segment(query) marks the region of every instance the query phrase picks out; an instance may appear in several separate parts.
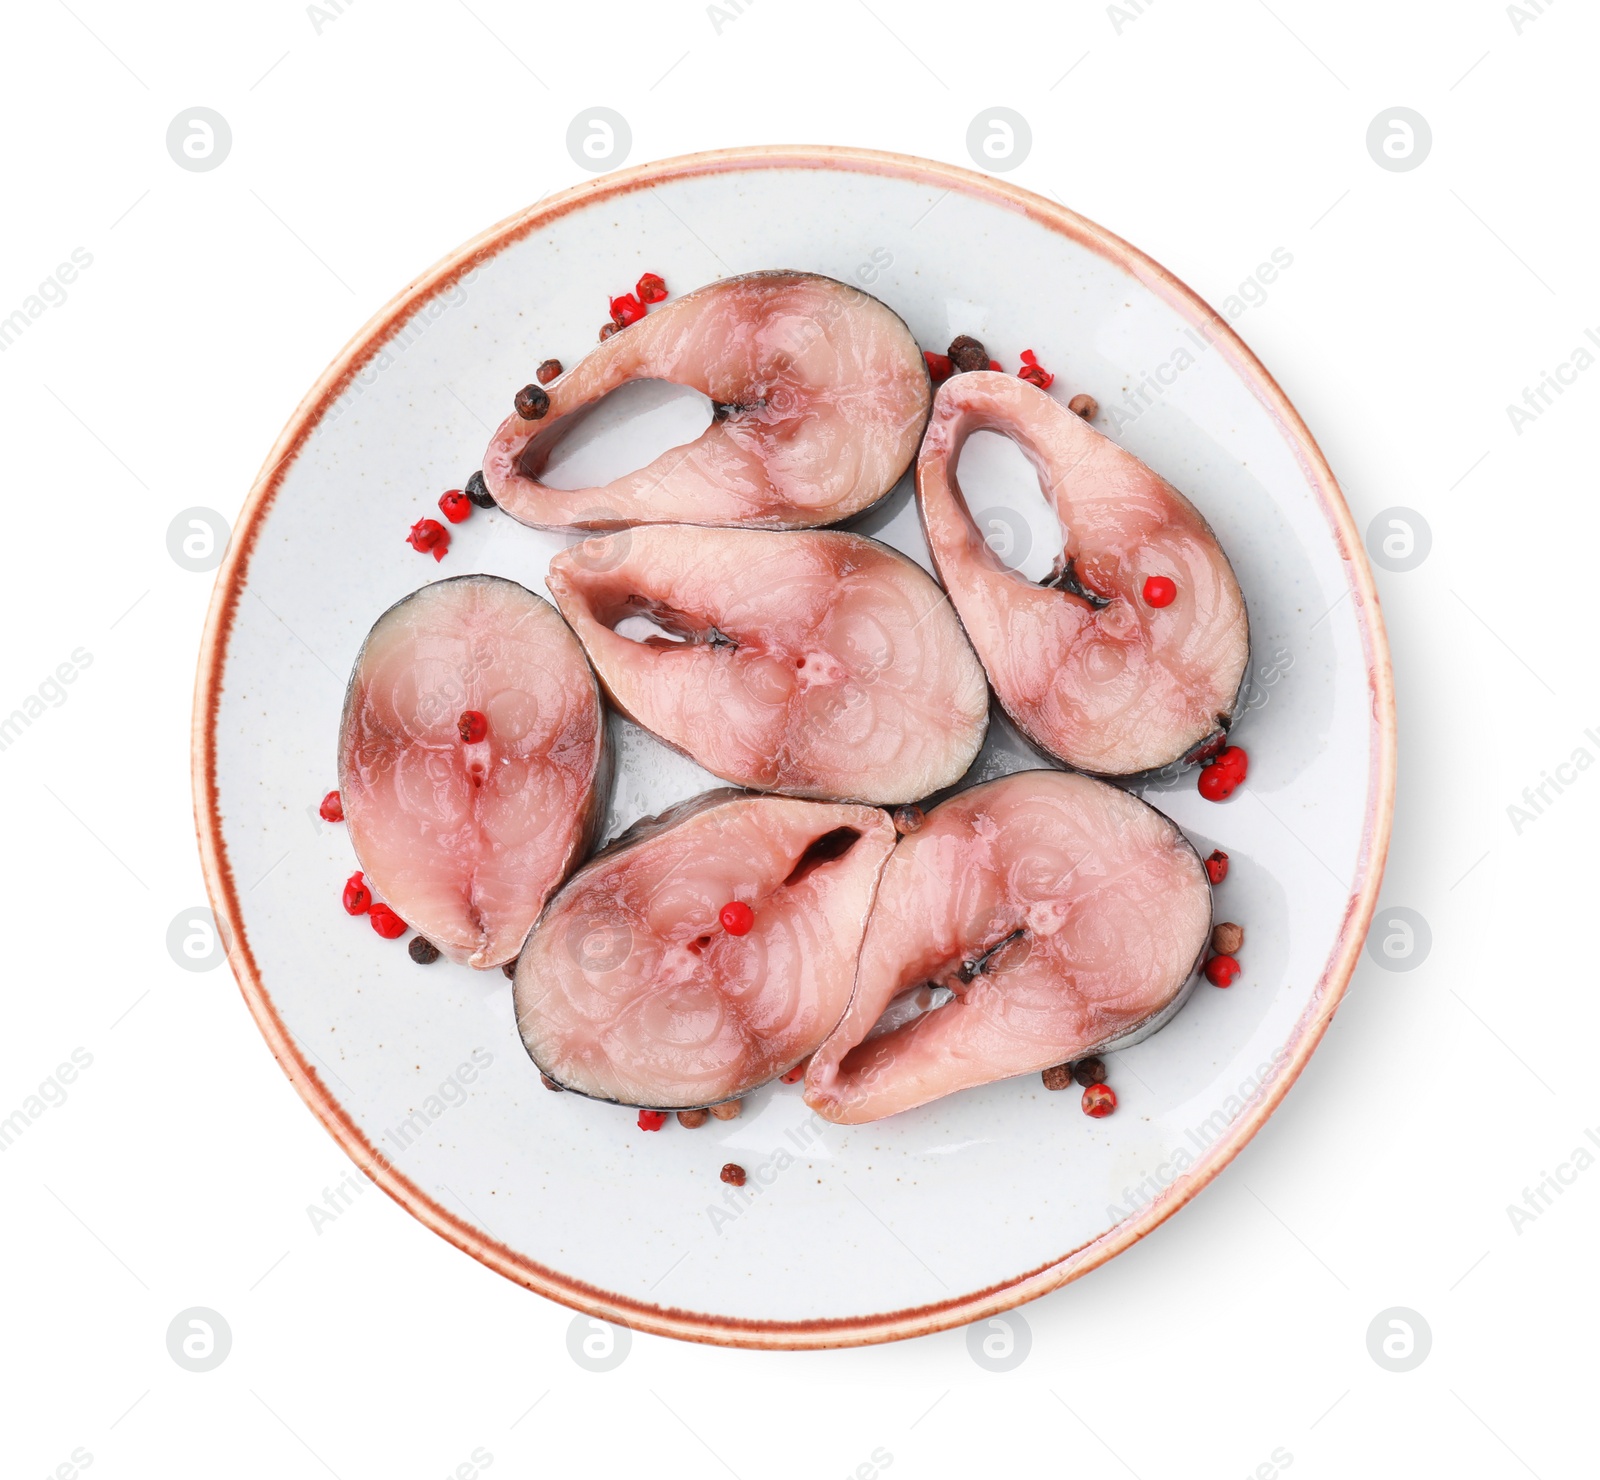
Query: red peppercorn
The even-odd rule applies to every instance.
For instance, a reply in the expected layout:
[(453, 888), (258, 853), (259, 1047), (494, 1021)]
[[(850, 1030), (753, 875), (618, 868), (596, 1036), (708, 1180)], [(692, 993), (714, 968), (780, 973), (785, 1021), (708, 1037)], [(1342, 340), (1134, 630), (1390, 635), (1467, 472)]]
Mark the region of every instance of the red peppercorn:
[(540, 385), (546, 385), (563, 374), (563, 365), (559, 359), (551, 358), (541, 362), (536, 371), (536, 378)]
[(954, 367), (949, 356), (932, 352), (924, 352), (924, 359), (931, 377), (937, 383), (949, 378), (954, 371)]
[(1117, 1096), (1108, 1084), (1101, 1083), (1091, 1085), (1085, 1088), (1082, 1098), (1082, 1106), (1084, 1113), (1094, 1118), (1106, 1118), (1117, 1108)]
[(1240, 747), (1228, 746), (1201, 770), (1197, 785), (1201, 795), (1212, 801), (1223, 801), (1246, 780), (1248, 772), (1248, 754)]
[(487, 720), (481, 712), (468, 710), (462, 713), (457, 720), (458, 734), (464, 744), (475, 744), (484, 740), (487, 733)]
[(598, 336), (599, 341), (603, 342), (607, 340), (619, 331), (619, 326), (614, 322), (608, 321), (601, 326)]
[(1229, 856), (1220, 850), (1215, 850), (1203, 861), (1209, 881), (1212, 885), (1218, 885), (1226, 879), (1229, 869)]
[(795, 1065), (781, 1077), (780, 1083), (792, 1084), (801, 1080), (805, 1075), (809, 1062), (809, 1057)]
[(738, 1164), (728, 1163), (723, 1166), (719, 1174), (720, 1180), (725, 1183), (737, 1187), (745, 1186), (747, 1178), (746, 1170)]
[(1153, 608), (1163, 608), (1171, 604), (1176, 598), (1177, 592), (1176, 583), (1166, 576), (1150, 576), (1145, 581), (1142, 590), (1143, 601)]
[(410, 926), (386, 904), (376, 903), (370, 907), (369, 918), (373, 929), (385, 939), (394, 939), (406, 933)]
[(1055, 377), (1038, 364), (1034, 351), (1030, 349), (1023, 351), (1021, 357), (1023, 364), (1017, 375), (1040, 389), (1046, 389), (1052, 384)]
[(450, 490), (443, 494), (438, 501), (439, 507), (451, 524), (459, 524), (469, 517), (473, 508), (473, 502), (460, 490)]
[(667, 296), (667, 288), (663, 278), (657, 274), (646, 271), (638, 280), (635, 291), (639, 300), (647, 305), (663, 302)]
[(329, 822), (340, 822), (344, 821), (344, 815), (341, 796), (338, 790), (333, 790), (326, 794), (319, 805), (319, 814), (322, 819)]
[(348, 914), (355, 915), (366, 913), (372, 905), (371, 893), (364, 881), (363, 874), (358, 871), (350, 876), (344, 887), (341, 903)]
[(988, 363), (989, 370), (996, 372), (1003, 372), (1003, 367), (999, 361), (991, 359)]
[(634, 294), (626, 294), (609, 300), (609, 307), (613, 323), (619, 328), (626, 327), (645, 317), (646, 308)]
[(422, 519), (412, 526), (406, 541), (420, 553), (432, 553), (437, 562), (442, 560), (449, 547), (449, 535), (443, 525), (432, 519)]
[(659, 1131), (666, 1123), (667, 1117), (666, 1112), (642, 1109), (638, 1113), (637, 1125), (640, 1130), (650, 1132)]
[(1213, 985), (1220, 988), (1230, 987), (1238, 978), (1242, 969), (1234, 956), (1220, 954), (1211, 957), (1205, 964), (1204, 973), (1208, 981)]
[(738, 901), (732, 901), (722, 907), (719, 913), (719, 920), (724, 930), (730, 935), (743, 936), (749, 932), (754, 922), (754, 912), (748, 904)]

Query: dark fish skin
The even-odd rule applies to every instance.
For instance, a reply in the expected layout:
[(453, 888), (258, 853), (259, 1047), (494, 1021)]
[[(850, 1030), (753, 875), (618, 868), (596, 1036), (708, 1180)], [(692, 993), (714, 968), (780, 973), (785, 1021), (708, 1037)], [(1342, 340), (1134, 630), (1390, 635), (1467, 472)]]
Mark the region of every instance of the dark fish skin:
[[(495, 431), (482, 465), (487, 488), (507, 514), (536, 528), (591, 532), (657, 522), (778, 529), (816, 528), (861, 514), (889, 494), (914, 459), (931, 405), (931, 382), (919, 348), (905, 323), (879, 300), (850, 285), (812, 273), (777, 269), (716, 281), (653, 310), (644, 318), (608, 338), (548, 388), (549, 410), (535, 421), (513, 414)], [(661, 379), (698, 389), (715, 404), (714, 421), (699, 438), (602, 487), (562, 491), (539, 481), (550, 453), (579, 413), (628, 380)]]
[[(850, 1010), (807, 1067), (806, 1099), (825, 1120), (861, 1124), (908, 1110), (950, 1093), (1128, 1045), (1168, 1023), (1190, 993), (1212, 924), (1211, 892), (1199, 854), (1170, 819), (1122, 789), (1083, 775), (1043, 770), (1018, 772), (956, 794), (930, 811), (918, 832), (900, 838), (883, 875), (860, 958)], [(908, 1017), (898, 1009), (932, 986), (954, 995)]]
[[(435, 582), (393, 604), (375, 623), (355, 661), (341, 716), (338, 768), (340, 791), (352, 846), (377, 895), (452, 960), (486, 969), (512, 960), (546, 899), (594, 844), (605, 814), (612, 771), (599, 686), (578, 643), (550, 603), (515, 582), (477, 573)], [(471, 709), (488, 715), (489, 733), (480, 745), (464, 746), (455, 728), (460, 712)]]

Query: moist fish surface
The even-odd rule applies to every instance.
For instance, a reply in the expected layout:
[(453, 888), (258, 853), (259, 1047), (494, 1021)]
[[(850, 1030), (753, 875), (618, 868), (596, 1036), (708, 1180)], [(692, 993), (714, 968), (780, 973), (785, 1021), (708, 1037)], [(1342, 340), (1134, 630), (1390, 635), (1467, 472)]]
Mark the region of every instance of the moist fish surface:
[[(1244, 601), (1228, 560), (1202, 515), (1164, 479), (1045, 393), (1017, 377), (981, 371), (955, 375), (940, 388), (917, 464), (918, 502), (933, 561), (1006, 712), (1038, 747), (1075, 768), (1103, 775), (1130, 775), (1190, 757), (1218, 739), (1230, 725), (1248, 661), (1249, 635)], [(984, 429), (1012, 438), (1037, 469), (1042, 489), (1061, 523), (1063, 547), (1051, 576), (1041, 585), (1006, 567), (977, 530), (955, 476), (960, 451), (968, 436)], [(1177, 587), (1171, 605), (1152, 607), (1143, 595), (1149, 577), (1165, 577)]]
[[(547, 907), (517, 962), (514, 993), (517, 1021), (526, 1048), (540, 1070), (559, 1084), (595, 1098), (657, 1109), (699, 1108), (740, 1096), (793, 1067), (818, 1047), (844, 1013), (877, 883), (896, 836), (886, 813), (873, 807), (818, 803), (724, 790), (707, 794), (629, 832), (574, 875)], [(722, 906), (736, 901), (749, 906), (754, 919), (745, 935), (730, 934), (718, 921)]]
[[(636, 722), (723, 779), (752, 788), (810, 798), (895, 803), (917, 800), (958, 780), (978, 753), (987, 728), (988, 701), (983, 672), (948, 601), (928, 575), (908, 558), (866, 537), (835, 531), (775, 532), (653, 525), (586, 539), (553, 559), (546, 583), (579, 638), (614, 703)], [(617, 629), (641, 625), (648, 631), (639, 641)]]
[(807, 1066), (805, 1099), (825, 1120), (847, 1124), (873, 1121), (966, 1088), (1036, 1071), (1140, 1038), (1169, 1020), (1190, 989), (1211, 925), (1211, 896), (1202, 862), (1175, 825), (1152, 807), (1116, 787), (1082, 775), (1043, 769), (1016, 773), (963, 791), (931, 810), (921, 830), (900, 839), (883, 873), (847, 1014)]
[[(484, 574), (430, 583), (380, 616), (362, 647), (348, 687), (340, 730), (338, 772), (345, 819), (359, 860), (378, 896), (451, 959), (484, 969), (513, 959), (546, 900), (593, 841), (605, 791), (605, 729), (598, 687), (580, 646), (555, 609), (517, 583)], [(458, 725), (464, 712), (481, 713), (487, 725), (483, 739), (465, 744)]]
[[(525, 524), (548, 529), (604, 530), (648, 522), (787, 528), (817, 527), (856, 515), (883, 497), (910, 466), (927, 420), (932, 389), (920, 350), (906, 325), (878, 299), (832, 279), (799, 271), (756, 272), (712, 283), (663, 306), (605, 340), (549, 388), (549, 410), (537, 421), (513, 414), (497, 429), (483, 460), (483, 478), (501, 508)], [(701, 437), (604, 486), (562, 491), (539, 481), (550, 454), (577, 414), (620, 385), (639, 378), (664, 380), (698, 389), (714, 403), (714, 420)]]

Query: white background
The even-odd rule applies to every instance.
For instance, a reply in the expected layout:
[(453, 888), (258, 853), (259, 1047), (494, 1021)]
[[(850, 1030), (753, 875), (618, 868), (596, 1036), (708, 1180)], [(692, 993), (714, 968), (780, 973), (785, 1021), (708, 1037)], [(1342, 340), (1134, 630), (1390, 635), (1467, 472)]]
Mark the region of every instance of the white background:
[[(1592, 1475), (1593, 1252), (1600, 1173), (1571, 1163), (1600, 1114), (1593, 1069), (1594, 771), (1517, 829), (1506, 809), (1600, 728), (1591, 641), (1597, 587), (1592, 427), (1600, 365), (1519, 431), (1505, 410), (1600, 328), (1593, 278), (1594, 75), (1600, 18), (1578, 5), (1293, 0), (993, 6), (853, 0), (532, 8), (495, 0), (240, 5), (46, 0), (4, 21), (5, 232), (0, 233), (0, 320), (81, 247), (93, 263), (0, 354), (7, 504), (0, 712), (10, 712), (80, 647), (93, 661), (0, 758), (10, 856), (0, 1118), (81, 1047), (94, 1063), (1, 1154), (0, 1469), (36, 1477), (87, 1453), (97, 1476), (446, 1477), (463, 1465), (522, 1473), (778, 1476), (991, 1474), (1029, 1465), (1108, 1477)], [(1135, 241), (1218, 305), (1279, 246), (1295, 263), (1237, 326), (1305, 414), (1362, 525), (1393, 505), (1422, 512), (1434, 544), (1419, 568), (1380, 575), (1401, 710), (1401, 788), (1384, 902), (1420, 911), (1433, 931), (1427, 961), (1403, 975), (1364, 961), (1323, 1047), (1266, 1130), (1190, 1208), (1106, 1268), (1026, 1309), (1032, 1352), (1008, 1374), (981, 1370), (960, 1331), (886, 1348), (795, 1356), (733, 1352), (637, 1336), (620, 1368), (596, 1375), (568, 1357), (568, 1313), (487, 1272), (371, 1189), (318, 1234), (305, 1210), (350, 1169), (271, 1059), (226, 971), (184, 972), (166, 954), (168, 921), (203, 898), (189, 807), (188, 728), (195, 653), (211, 582), (168, 558), (167, 523), (193, 504), (234, 515), (297, 398), (366, 318), (424, 267), (482, 227), (585, 175), (565, 149), (568, 122), (595, 104), (619, 109), (634, 133), (629, 162), (741, 142), (875, 145), (965, 163), (968, 122), (1000, 104), (1031, 122), (1032, 154), (1010, 175)], [(1433, 152), (1414, 172), (1379, 169), (1364, 142), (1373, 117), (1400, 104), (1429, 120)], [(222, 1312), (234, 1335), (228, 1360), (198, 1375), (168, 1357), (167, 1324), (191, 1305)], [(220, 111), (234, 136), (221, 168), (186, 173), (166, 153), (168, 122), (197, 105)], [(1419, 1368), (1393, 1374), (1368, 1356), (1368, 1323), (1393, 1305), (1421, 1313), (1434, 1343)], [(1518, 1228), (1506, 1208), (1565, 1164), (1572, 1184)]]

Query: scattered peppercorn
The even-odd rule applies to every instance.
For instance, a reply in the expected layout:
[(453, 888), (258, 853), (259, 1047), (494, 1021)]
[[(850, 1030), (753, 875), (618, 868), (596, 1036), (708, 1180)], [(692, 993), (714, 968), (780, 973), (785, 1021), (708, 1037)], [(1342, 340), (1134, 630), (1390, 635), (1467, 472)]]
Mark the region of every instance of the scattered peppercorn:
[(1165, 608), (1175, 600), (1177, 593), (1176, 583), (1167, 577), (1156, 575), (1147, 578), (1141, 590), (1144, 602), (1153, 608)]
[(451, 524), (459, 524), (469, 517), (473, 507), (473, 503), (462, 490), (449, 490), (440, 497), (437, 505)]
[(564, 1086), (563, 1086), (541, 1071), (540, 1076), (541, 1083), (548, 1091), (555, 1092), (564, 1092)]
[(1042, 1070), (1042, 1081), (1046, 1090), (1057, 1091), (1068, 1088), (1073, 1082), (1071, 1064), (1060, 1064)]
[(366, 913), (370, 909), (372, 902), (371, 893), (364, 881), (363, 874), (358, 871), (350, 876), (345, 884), (342, 896), (342, 904), (347, 913), (354, 915)]
[(518, 416), (524, 420), (538, 420), (543, 418), (549, 410), (550, 401), (548, 393), (539, 385), (530, 383), (517, 392), (514, 398), (514, 408)]
[(736, 1099), (717, 1104), (709, 1107), (711, 1116), (721, 1121), (728, 1121), (739, 1117), (742, 1109), (742, 1101)]
[(663, 278), (656, 273), (646, 272), (638, 280), (635, 291), (640, 301), (645, 304), (654, 304), (665, 300), (668, 290)]
[(487, 733), (487, 722), (485, 716), (479, 711), (469, 710), (464, 712), (458, 717), (457, 728), (461, 741), (466, 744), (476, 744), (484, 740)]
[(1073, 1077), (1076, 1083), (1083, 1087), (1103, 1084), (1107, 1078), (1107, 1069), (1103, 1059), (1092, 1056), (1076, 1062), (1073, 1066)]
[(1235, 956), (1242, 947), (1244, 940), (1244, 931), (1240, 925), (1230, 922), (1222, 922), (1214, 927), (1211, 938), (1212, 949), (1220, 956)]
[(1234, 957), (1224, 954), (1219, 954), (1211, 957), (1205, 964), (1204, 973), (1207, 979), (1211, 984), (1220, 988), (1230, 987), (1238, 978), (1241, 973), (1240, 965)]
[(959, 335), (951, 342), (946, 353), (955, 373), (979, 371), (989, 368), (993, 365), (982, 342), (969, 335)]
[(413, 525), (407, 537), (407, 542), (419, 553), (432, 553), (437, 561), (441, 561), (448, 550), (450, 541), (448, 532), (437, 520), (423, 518)]
[(325, 795), (319, 806), (319, 814), (322, 819), (329, 822), (342, 822), (344, 818), (342, 798), (338, 790), (332, 790)]
[(754, 922), (754, 913), (749, 905), (741, 901), (733, 901), (724, 905), (719, 912), (719, 919), (723, 929), (729, 934), (735, 936), (743, 936), (749, 932)]
[(1237, 787), (1245, 781), (1248, 773), (1248, 754), (1240, 747), (1228, 746), (1202, 769), (1197, 783), (1200, 794), (1208, 800), (1219, 801), (1227, 799)]
[(781, 1077), (781, 1082), (785, 1084), (792, 1084), (801, 1080), (805, 1075), (809, 1062), (809, 1056), (795, 1065)]
[(598, 338), (600, 342), (604, 342), (618, 332), (619, 326), (613, 322), (608, 321), (601, 326), (599, 331)]
[(987, 368), (993, 372), (1003, 372), (1003, 365), (997, 360), (990, 359)]
[(395, 939), (404, 934), (409, 928), (404, 920), (386, 904), (373, 903), (369, 911), (369, 920), (374, 930), (385, 939)]
[(514, 980), (518, 961), (514, 960), (503, 963), (501, 967), (502, 973), (509, 979)]
[(665, 1112), (641, 1109), (637, 1118), (637, 1125), (640, 1130), (650, 1132), (657, 1132), (665, 1125), (667, 1117)]
[(1030, 349), (1023, 351), (1021, 356), (1022, 366), (1017, 375), (1042, 390), (1047, 388), (1053, 383), (1054, 375), (1039, 365), (1034, 351)]
[(936, 384), (949, 378), (954, 371), (951, 359), (946, 355), (930, 352), (924, 352), (924, 358), (930, 376)]
[(645, 317), (647, 309), (634, 294), (624, 294), (609, 300), (609, 307), (613, 323), (619, 328), (626, 327)]
[(481, 470), (473, 473), (465, 485), (463, 490), (472, 503), (480, 508), (493, 508), (497, 506), (494, 497), (488, 490)]
[(737, 1187), (745, 1186), (747, 1175), (743, 1167), (734, 1163), (728, 1163), (723, 1166), (719, 1175), (722, 1182)]
[(892, 814), (892, 821), (898, 835), (905, 836), (919, 831), (925, 820), (925, 815), (920, 808), (914, 805), (907, 804), (895, 808)]
[(1095, 398), (1085, 393), (1081, 393), (1072, 397), (1068, 403), (1068, 410), (1086, 420), (1091, 420), (1097, 415), (1099, 407)]
[(536, 372), (536, 379), (542, 385), (548, 384), (563, 373), (563, 365), (559, 359), (549, 358), (542, 362)]
[(1214, 851), (1203, 861), (1209, 882), (1213, 885), (1218, 885), (1226, 879), (1229, 869), (1229, 856), (1221, 850)]
[(707, 1111), (703, 1109), (692, 1109), (677, 1112), (676, 1117), (680, 1125), (688, 1129), (696, 1129), (706, 1124), (709, 1117)]
[(1110, 1086), (1105, 1084), (1096, 1084), (1085, 1088), (1082, 1099), (1083, 1112), (1093, 1118), (1106, 1118), (1117, 1108), (1117, 1096)]
[(421, 935), (417, 935), (409, 942), (408, 953), (413, 961), (422, 965), (432, 964), (440, 958), (441, 952), (433, 943)]

